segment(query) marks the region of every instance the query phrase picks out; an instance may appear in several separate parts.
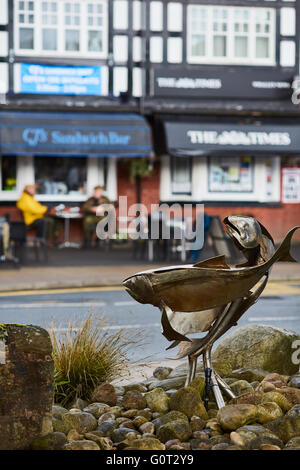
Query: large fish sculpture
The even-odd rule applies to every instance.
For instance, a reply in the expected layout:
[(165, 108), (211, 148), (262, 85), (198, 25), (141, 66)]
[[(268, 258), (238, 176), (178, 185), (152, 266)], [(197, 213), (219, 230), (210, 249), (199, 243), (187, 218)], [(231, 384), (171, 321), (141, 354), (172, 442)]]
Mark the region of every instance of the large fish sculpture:
[[(225, 228), (232, 240), (245, 257), (247, 261), (239, 265), (228, 265), (224, 255), (214, 257), (194, 264), (173, 266), (143, 271), (127, 278), (123, 282), (128, 293), (137, 301), (144, 304), (148, 303), (158, 307), (162, 313), (162, 323), (163, 335), (172, 343), (170, 348), (178, 346), (179, 350), (178, 358), (188, 356), (189, 365), (186, 386), (192, 381), (196, 372), (197, 359), (202, 353), (205, 371), (206, 383), (205, 405), (207, 409), (210, 387), (212, 386), (219, 409), (225, 404), (219, 386), (220, 385), (231, 398), (235, 396), (228, 386), (212, 368), (211, 361), (211, 350), (214, 342), (230, 328), (235, 325), (239, 319), (257, 300), (263, 291), (267, 283), (269, 273), (274, 263), (278, 261), (295, 261), (290, 254), (290, 245), (293, 234), (300, 226), (295, 227), (290, 230), (276, 251), (274, 241), (265, 227), (252, 217), (242, 216), (230, 216), (224, 219)], [(190, 340), (186, 334), (195, 331), (186, 327), (185, 334), (180, 332), (172, 326), (173, 320), (183, 315), (187, 319), (189, 314), (196, 316), (198, 320), (198, 331), (209, 331), (204, 338)]]

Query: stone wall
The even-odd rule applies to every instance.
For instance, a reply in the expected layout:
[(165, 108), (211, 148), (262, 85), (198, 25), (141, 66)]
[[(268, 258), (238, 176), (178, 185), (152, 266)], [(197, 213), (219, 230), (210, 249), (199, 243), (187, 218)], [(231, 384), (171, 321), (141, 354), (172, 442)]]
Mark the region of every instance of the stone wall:
[[(0, 450), (27, 449), (32, 441), (39, 436), (46, 435), (52, 432), (52, 418), (51, 413), (54, 393), (53, 386), (53, 374), (54, 370), (52, 356), (52, 346), (48, 332), (40, 327), (30, 325), (0, 324), (0, 339), (2, 346), (0, 366)], [(5, 344), (5, 351), (2, 350)]]

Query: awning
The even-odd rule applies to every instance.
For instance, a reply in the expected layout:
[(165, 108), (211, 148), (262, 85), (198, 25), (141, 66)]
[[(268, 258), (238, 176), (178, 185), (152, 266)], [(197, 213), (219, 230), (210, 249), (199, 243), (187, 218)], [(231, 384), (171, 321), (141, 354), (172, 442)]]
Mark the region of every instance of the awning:
[(11, 111), (0, 111), (0, 150), (2, 154), (70, 156), (80, 156), (84, 155), (108, 157), (112, 156), (131, 157), (146, 157), (152, 154), (151, 131), (144, 117), (135, 114), (105, 113), (43, 112)]
[(171, 155), (178, 156), (202, 156), (215, 154), (236, 153), (247, 152), (256, 155), (264, 155), (268, 154), (281, 155), (295, 153), (300, 153), (300, 125), (281, 125), (276, 123), (272, 124), (263, 124), (259, 125), (251, 124), (230, 123), (180, 122), (165, 121), (164, 124), (166, 140), (167, 150)]

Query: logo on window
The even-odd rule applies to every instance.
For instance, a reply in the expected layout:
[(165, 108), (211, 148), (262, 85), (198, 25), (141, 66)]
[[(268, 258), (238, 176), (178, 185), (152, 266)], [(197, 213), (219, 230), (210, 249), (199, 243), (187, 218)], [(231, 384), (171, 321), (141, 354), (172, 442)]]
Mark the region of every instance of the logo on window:
[(30, 145), (31, 147), (35, 147), (39, 144), (47, 142), (48, 138), (48, 133), (42, 128), (26, 128), (23, 132), (22, 136), (24, 141)]

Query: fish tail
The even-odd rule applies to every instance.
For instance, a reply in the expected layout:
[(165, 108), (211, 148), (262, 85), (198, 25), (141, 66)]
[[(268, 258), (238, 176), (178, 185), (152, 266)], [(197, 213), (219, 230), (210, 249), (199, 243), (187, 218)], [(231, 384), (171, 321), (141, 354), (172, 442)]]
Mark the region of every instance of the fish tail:
[(297, 262), (298, 261), (294, 259), (290, 253), (292, 236), (296, 230), (300, 228), (300, 226), (296, 226), (291, 230), (288, 233), (278, 249), (273, 256), (278, 256), (279, 253), (280, 255), (278, 259), (277, 257), (277, 261), (293, 262)]

